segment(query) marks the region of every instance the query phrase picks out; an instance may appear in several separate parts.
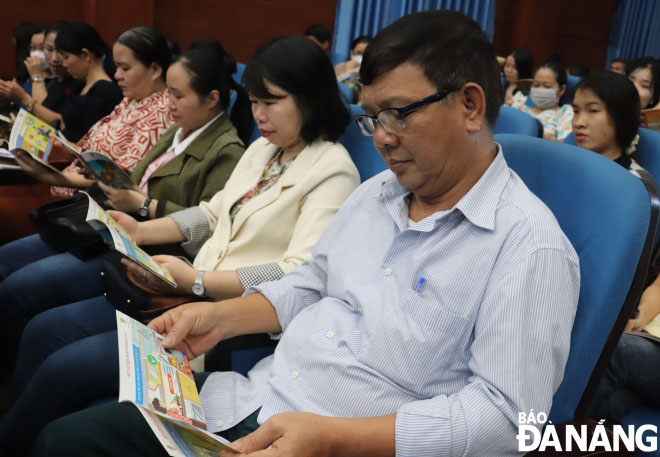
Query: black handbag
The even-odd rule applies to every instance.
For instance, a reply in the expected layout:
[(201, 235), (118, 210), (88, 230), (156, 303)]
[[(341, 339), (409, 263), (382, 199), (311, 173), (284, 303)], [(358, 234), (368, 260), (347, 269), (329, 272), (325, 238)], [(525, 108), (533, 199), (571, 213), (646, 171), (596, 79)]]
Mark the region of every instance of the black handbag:
[(164, 295), (137, 281), (132, 275), (127, 273), (126, 267), (118, 260), (105, 260), (101, 271), (104, 294), (108, 300), (116, 309), (129, 316), (145, 323), (167, 311), (182, 304), (199, 300), (199, 297), (191, 295)]
[[(86, 222), (86, 217), (88, 209), (88, 197), (80, 192), (71, 197), (45, 204), (30, 213), (30, 217), (41, 239), (59, 252), (69, 252), (82, 260), (86, 260), (103, 252), (107, 249), (101, 235)], [(97, 186), (98, 191), (92, 187), (88, 193), (96, 200), (101, 198), (99, 194), (104, 195)]]

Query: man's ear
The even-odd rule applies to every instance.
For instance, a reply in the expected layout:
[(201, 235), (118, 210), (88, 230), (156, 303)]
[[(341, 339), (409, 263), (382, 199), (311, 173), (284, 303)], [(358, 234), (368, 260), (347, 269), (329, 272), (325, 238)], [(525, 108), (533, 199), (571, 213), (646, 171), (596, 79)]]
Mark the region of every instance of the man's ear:
[(467, 133), (475, 133), (480, 130), (485, 121), (486, 105), (485, 93), (482, 88), (477, 83), (469, 82), (460, 89), (460, 99), (462, 103), (465, 116)]

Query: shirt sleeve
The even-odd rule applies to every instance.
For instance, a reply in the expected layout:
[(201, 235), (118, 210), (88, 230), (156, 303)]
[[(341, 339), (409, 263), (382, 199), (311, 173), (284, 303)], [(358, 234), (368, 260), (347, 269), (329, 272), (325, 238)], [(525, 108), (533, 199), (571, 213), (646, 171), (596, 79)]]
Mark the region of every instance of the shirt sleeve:
[(179, 229), (186, 239), (180, 246), (192, 257), (195, 257), (197, 253), (206, 240), (211, 236), (209, 222), (205, 214), (200, 207), (196, 206), (173, 213), (168, 216), (172, 218)]
[(519, 412), (549, 413), (553, 396), (563, 377), (565, 364), (568, 357), (571, 331), (579, 294), (579, 266), (559, 250), (542, 249), (532, 253), (500, 277), (493, 277), (485, 293), (474, 328), (474, 339), (471, 345), (469, 367), (472, 374), (467, 385), (455, 394), (439, 396), (406, 404), (398, 410), (396, 421), (396, 456), (446, 455), (450, 456), (475, 455), (515, 455), (519, 444), (516, 438)]

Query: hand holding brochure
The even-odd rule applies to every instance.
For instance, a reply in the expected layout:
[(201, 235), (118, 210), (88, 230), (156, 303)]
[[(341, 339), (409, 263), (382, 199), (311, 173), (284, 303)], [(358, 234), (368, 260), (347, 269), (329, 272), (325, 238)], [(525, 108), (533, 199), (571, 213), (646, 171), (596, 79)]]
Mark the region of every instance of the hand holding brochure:
[(89, 151), (83, 152), (74, 144), (70, 142), (58, 131), (56, 135), (58, 140), (86, 167), (95, 174), (100, 181), (109, 186), (120, 189), (133, 189), (135, 185), (127, 172), (120, 167), (109, 157), (98, 152)]
[(162, 337), (146, 326), (117, 311), (116, 315), (117, 321), (120, 370), (120, 383), (119, 402), (132, 402), (136, 405), (154, 433), (170, 456), (175, 457), (217, 457), (219, 452), (224, 451), (236, 454), (227, 441), (206, 431), (206, 426), (200, 399), (186, 354), (179, 351), (166, 349), (162, 345)]
[(80, 192), (87, 196), (89, 201), (86, 220), (93, 228), (97, 230), (107, 243), (113, 248), (125, 256), (129, 258), (175, 287), (177, 286), (176, 282), (169, 272), (163, 268), (138, 246), (124, 228), (111, 217), (107, 213), (88, 193)]

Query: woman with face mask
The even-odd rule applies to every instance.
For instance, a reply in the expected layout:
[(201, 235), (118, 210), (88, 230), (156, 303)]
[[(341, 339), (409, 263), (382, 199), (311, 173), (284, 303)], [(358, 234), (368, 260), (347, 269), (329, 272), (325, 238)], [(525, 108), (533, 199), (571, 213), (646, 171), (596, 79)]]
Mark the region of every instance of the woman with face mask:
[(358, 74), (363, 55), (371, 38), (368, 36), (364, 35), (357, 38), (351, 43), (350, 54), (350, 58), (348, 61), (340, 63), (335, 66), (335, 73), (337, 76), (338, 82), (346, 85), (354, 92), (354, 99), (356, 103), (360, 103), (361, 91), (361, 87), (358, 83)]
[(44, 68), (40, 50), (31, 51), (31, 56), (25, 59), (25, 64), (32, 79), (32, 90), (30, 95), (24, 88), (14, 81), (8, 82), (0, 82), (0, 94), (5, 95), (8, 99), (27, 107), (31, 102), (40, 104), (45, 108), (55, 113), (61, 113), (69, 101), (80, 93), (84, 85), (83, 81), (72, 78), (63, 64), (62, 54), (55, 49), (55, 40), (60, 31), (66, 26), (67, 21), (58, 21), (45, 28), (45, 39), (43, 43), (43, 52), (48, 72)]
[(566, 90), (567, 75), (563, 66), (556, 62), (547, 62), (536, 70), (529, 96), (534, 106), (528, 106), (526, 102), (514, 102), (513, 107), (533, 116), (542, 123), (544, 131), (544, 138), (556, 141), (561, 141), (570, 134), (573, 111), (570, 105), (560, 106), (559, 101)]

